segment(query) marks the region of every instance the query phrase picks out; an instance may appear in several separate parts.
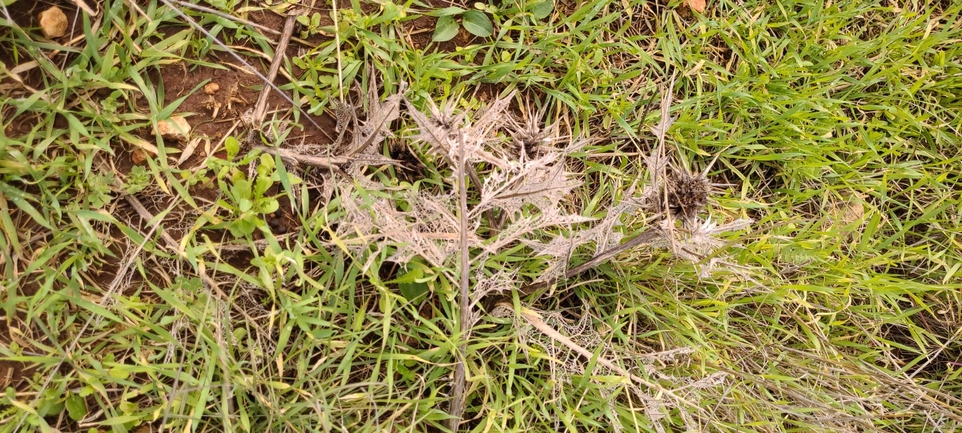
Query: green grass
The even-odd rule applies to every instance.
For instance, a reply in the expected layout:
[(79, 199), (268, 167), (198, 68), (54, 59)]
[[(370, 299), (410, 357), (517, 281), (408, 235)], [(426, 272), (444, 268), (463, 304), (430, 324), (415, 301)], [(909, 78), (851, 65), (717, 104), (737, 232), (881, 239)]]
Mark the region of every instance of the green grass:
[[(428, 4), (338, 3), (337, 38), (327, 3), (317, 6), (323, 20), (308, 45), (294, 41), (301, 55), (284, 66), (295, 81), (277, 83), (309, 113), (334, 112), (334, 99), (403, 93), (417, 107), (448, 101), (467, 114), (516, 89), (515, 105), (545, 109), (545, 124), (558, 122), (559, 136), (591, 139), (568, 163), (584, 183), (569, 196), (566, 211), (599, 219), (649, 178), (643, 156), (656, 147), (662, 91), (675, 79), (667, 145), (672, 159), (699, 171), (720, 155), (707, 176), (722, 185), (703, 215), (721, 223), (752, 217), (749, 230), (724, 234), (725, 245), (713, 254), (723, 262), (708, 275), (663, 247), (640, 247), (532, 296), (508, 291), (510, 310), (483, 310), (468, 339), (459, 330), (457, 259), (436, 267), (421, 256), (400, 264), (387, 260), (403, 246), (384, 240), (370, 244), (349, 226), (350, 205), (411, 207), (409, 191), (454, 192), (451, 166), (414, 138), (419, 128), (407, 113), (393, 122), (382, 152), (399, 160), (398, 147), (421, 159), (420, 177), (390, 164), (369, 168), (351, 194), (323, 199), (327, 172), (297, 169), (251, 151), (245, 126), (233, 134), (240, 141), (211, 139), (206, 170), (174, 164), (184, 149), (149, 133), (155, 122), (182, 113), (188, 94), (165, 95), (176, 76), (160, 74), (166, 64), (201, 72), (200, 65), (228, 70), (229, 55), (159, 2), (104, 1), (97, 17), (78, 16), (75, 42), (45, 40), (21, 0), (8, 7), (19, 27), (0, 17), (0, 269), (0, 432), (17, 431), (445, 431), (458, 349), (466, 344), (467, 400), (461, 431), (903, 431), (954, 431), (962, 427), (962, 179), (962, 6), (948, 2), (832, 1), (711, 1), (705, 14), (688, 14), (678, 2), (619, 1), (557, 2), (547, 19), (534, 19), (535, 2), (489, 3), (492, 37), (416, 48), (432, 30)], [(181, 9), (252, 63), (268, 68), (277, 36), (206, 11)], [(511, 272), (510, 288), (521, 289), (547, 266), (527, 244), (513, 243), (475, 264), (473, 284)], [(257, 144), (298, 145), (304, 115), (284, 106), (267, 120), (291, 135), (251, 134)], [(525, 319), (531, 309), (594, 356), (580, 357)], [(214, 1), (204, 3), (236, 18), (258, 19), (262, 2)], [(273, 208), (273, 201), (297, 222), (290, 234), (273, 234), (258, 209)], [(626, 236), (646, 230), (650, 212), (621, 215)], [(141, 169), (124, 165), (134, 148), (156, 153)], [(535, 241), (587, 228), (585, 224), (536, 232)], [(603, 365), (606, 360), (671, 394), (661, 393)], [(254, 223), (254, 236), (232, 237), (226, 229)], [(571, 266), (589, 260), (594, 248), (576, 249)], [(237, 186), (270, 178), (265, 188)], [(476, 164), (481, 177), (494, 168)], [(477, 233), (493, 237), (484, 222)]]

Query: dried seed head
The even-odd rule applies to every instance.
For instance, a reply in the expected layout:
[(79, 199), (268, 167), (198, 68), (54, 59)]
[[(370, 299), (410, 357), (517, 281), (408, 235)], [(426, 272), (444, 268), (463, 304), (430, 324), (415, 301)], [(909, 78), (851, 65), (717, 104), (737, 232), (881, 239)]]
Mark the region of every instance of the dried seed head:
[(706, 178), (699, 174), (692, 174), (685, 171), (676, 169), (669, 173), (666, 184), (666, 191), (668, 207), (674, 215), (679, 216), (686, 221), (693, 221), (697, 215), (707, 204), (711, 185)]
[(456, 125), (454, 124), (455, 120), (449, 116), (445, 112), (441, 112), (437, 116), (430, 119), (432, 125), (438, 128), (449, 130), (453, 129)]
[(524, 120), (520, 120), (513, 117), (507, 117), (507, 129), (512, 138), (509, 148), (511, 155), (516, 157), (522, 161), (530, 161), (536, 159), (543, 154), (545, 145), (550, 143), (554, 128), (554, 125), (542, 129), (541, 123), (544, 114), (543, 110), (535, 116), (528, 117)]
[(540, 154), (541, 148), (545, 141), (546, 137), (544, 132), (536, 129), (531, 130), (513, 131), (512, 135), (513, 139), (510, 145), (511, 154), (524, 161), (529, 161), (537, 158)]

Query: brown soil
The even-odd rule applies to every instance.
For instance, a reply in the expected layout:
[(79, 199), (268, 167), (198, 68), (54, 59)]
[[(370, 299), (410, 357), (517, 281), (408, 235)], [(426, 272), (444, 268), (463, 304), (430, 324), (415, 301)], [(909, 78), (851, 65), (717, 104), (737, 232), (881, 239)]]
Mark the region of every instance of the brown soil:
[[(245, 111), (253, 109), (260, 94), (263, 82), (259, 77), (230, 61), (220, 61), (216, 63), (232, 66), (228, 69), (218, 69), (201, 66), (189, 67), (183, 64), (167, 66), (159, 71), (165, 87), (165, 102), (169, 104), (184, 96), (188, 96), (176, 111), (183, 114), (190, 113), (195, 114), (188, 118), (194, 136), (205, 136), (216, 142), (237, 126), (242, 129), (235, 129), (233, 135), (238, 136), (246, 128), (240, 121)], [(293, 134), (289, 139), (298, 140), (302, 138), (318, 143), (330, 143), (332, 140), (326, 130), (334, 130), (335, 122), (329, 115), (311, 116), (301, 113), (302, 117), (309, 117), (322, 128), (317, 127), (308, 121), (301, 121), (299, 125), (303, 128), (300, 133)], [(291, 103), (275, 91), (271, 91), (268, 97), (268, 120), (273, 109), (283, 113), (291, 110)], [(209, 95), (202, 88), (204, 84), (217, 84), (218, 90)], [(275, 85), (282, 86), (286, 80), (279, 77)]]

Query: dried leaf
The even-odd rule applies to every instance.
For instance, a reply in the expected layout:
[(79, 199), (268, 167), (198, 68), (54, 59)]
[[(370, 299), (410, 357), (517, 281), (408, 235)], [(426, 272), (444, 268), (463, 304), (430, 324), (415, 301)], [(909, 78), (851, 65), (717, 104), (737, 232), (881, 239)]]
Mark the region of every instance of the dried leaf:
[(377, 153), (376, 149), (383, 140), (393, 135), (389, 125), (399, 117), (400, 111), (400, 102), (403, 97), (399, 94), (395, 94), (388, 97), (384, 102), (380, 102), (375, 95), (369, 100), (367, 118), (359, 127), (354, 139), (354, 145), (348, 155), (360, 153)]
[(491, 128), (499, 125), (504, 122), (504, 111), (508, 106), (515, 94), (514, 90), (504, 97), (496, 100), (487, 106), (471, 127), (472, 132), (481, 136), (487, 136)]
[(426, 101), (429, 114), (425, 114), (415, 108), (409, 100), (405, 99), (409, 114), (418, 126), (419, 133), (412, 139), (429, 143), (436, 152), (449, 152), (457, 137), (456, 130), (461, 127), (463, 120), (463, 114), (455, 115), (452, 104), (446, 104), (441, 110), (430, 100)]
[(674, 78), (673, 78), (667, 90), (663, 90), (660, 106), (660, 112), (661, 118), (659, 124), (651, 129), (652, 132), (660, 142), (663, 142), (671, 125), (674, 121), (676, 119), (670, 116), (670, 110), (673, 99)]
[(181, 165), (191, 157), (194, 153), (197, 147), (202, 140), (201, 138), (194, 138), (186, 145), (184, 149), (177, 162), (177, 166)]

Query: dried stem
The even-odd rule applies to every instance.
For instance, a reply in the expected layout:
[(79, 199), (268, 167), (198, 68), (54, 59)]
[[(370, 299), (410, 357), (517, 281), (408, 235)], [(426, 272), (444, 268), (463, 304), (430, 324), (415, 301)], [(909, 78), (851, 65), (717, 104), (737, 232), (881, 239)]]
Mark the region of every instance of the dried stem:
[[(284, 27), (274, 54), (271, 66), (267, 75), (267, 79), (272, 83), (277, 75), (289, 42), (293, 34), (294, 26), (296, 22), (296, 15), (292, 14), (288, 14)], [(252, 125), (262, 125), (266, 114), (267, 99), (271, 91), (271, 87), (265, 86), (262, 90), (255, 107), (252, 117)]]
[(343, 157), (321, 157), (302, 154), (285, 149), (273, 148), (261, 145), (256, 145), (252, 148), (274, 155), (279, 156), (285, 161), (290, 163), (310, 165), (327, 169), (332, 169), (348, 163), (350, 159)]
[(659, 236), (663, 234), (662, 229), (652, 226), (640, 234), (629, 240), (621, 244), (604, 251), (596, 255), (584, 263), (565, 272), (562, 277), (555, 278), (545, 281), (524, 286), (520, 288), (521, 293), (525, 294), (529, 294), (539, 289), (544, 288), (561, 280), (571, 278), (580, 274), (602, 263), (623, 252), (640, 245), (650, 242)]
[[(281, 32), (275, 29), (226, 13), (217, 10), (213, 8), (206, 7), (201, 5), (193, 4), (180, 0), (170, 0), (181, 7), (188, 8), (214, 15), (248, 26), (255, 28), (262, 32), (269, 33), (280, 36)], [(74, 0), (75, 3), (82, 4), (82, 1)], [(93, 16), (97, 14), (87, 11)]]
[(341, 47), (342, 43), (340, 37), (340, 28), (338, 20), (339, 14), (337, 3), (336, 1), (331, 1), (333, 14), (332, 16), (334, 27), (335, 46), (336, 50), (337, 70), (338, 82), (339, 100), (342, 104), (345, 103), (345, 95), (344, 88), (343, 71)]
[(456, 324), (455, 335), (458, 335), (462, 342), (459, 346), (459, 357), (456, 365), (450, 407), (450, 414), (449, 429), (453, 432), (457, 431), (463, 414), (466, 398), (465, 392), (466, 384), (466, 348), (470, 325), (469, 272), (469, 265), (468, 232), (469, 228), (468, 219), (465, 167), (466, 161), (464, 138), (464, 133), (458, 133), (459, 145), (457, 170), (459, 186), (460, 253), (460, 277), (459, 318)]

